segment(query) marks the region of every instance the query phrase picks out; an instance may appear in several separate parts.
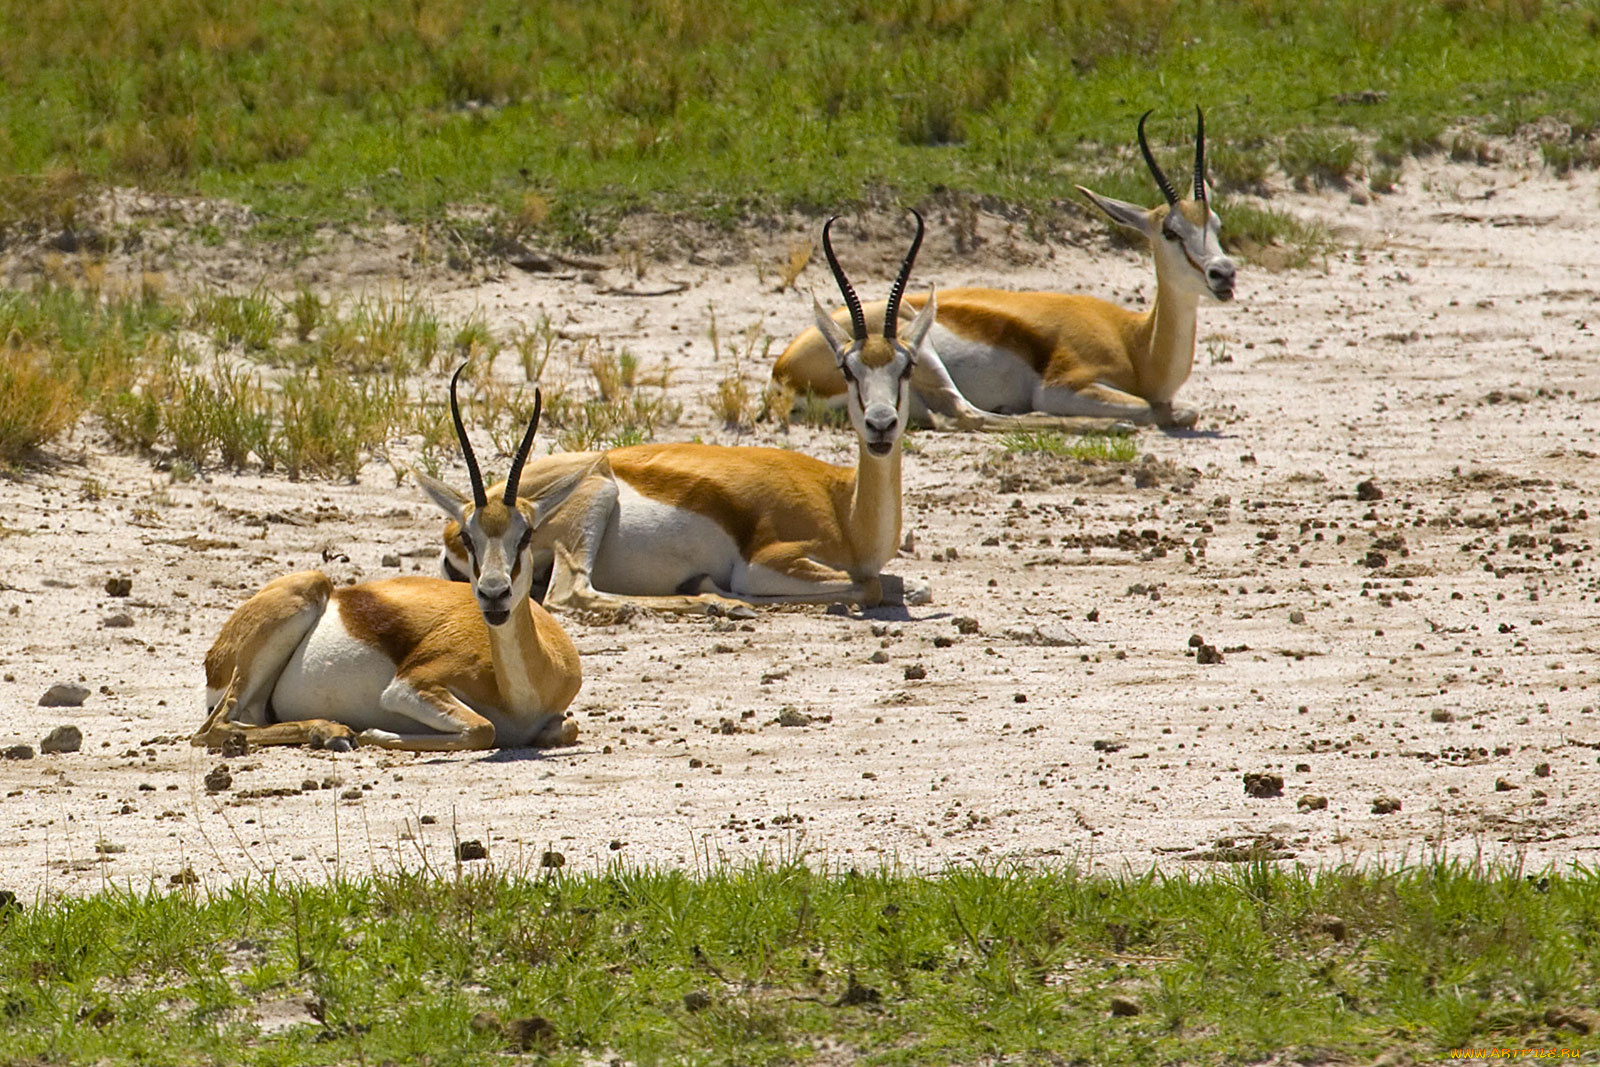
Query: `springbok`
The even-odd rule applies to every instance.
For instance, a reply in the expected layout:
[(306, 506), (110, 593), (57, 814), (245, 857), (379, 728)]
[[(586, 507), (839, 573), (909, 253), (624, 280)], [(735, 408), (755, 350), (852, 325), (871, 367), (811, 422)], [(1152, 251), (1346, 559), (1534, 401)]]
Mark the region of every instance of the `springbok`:
[(582, 684), (577, 650), (561, 626), (529, 597), (532, 580), (531, 540), (577, 483), (553, 484), (534, 501), (519, 498), (520, 476), (539, 422), (540, 397), (500, 495), (489, 500), (455, 399), (459, 368), (450, 385), (451, 410), (471, 480), (474, 506), (466, 515), (454, 490), (419, 474), (427, 494), (459, 525), (470, 584), (419, 576), (389, 578), (336, 588), (321, 571), (303, 571), (274, 579), (233, 612), (205, 658), (208, 716), (192, 743), (216, 746), (238, 732), (255, 745), (300, 744), (346, 750), (356, 742), (413, 751), (460, 750), (572, 743), (577, 725), (563, 714)]
[[(1146, 111), (1137, 124), (1138, 146), (1166, 201), (1151, 209), (1100, 195), (1079, 185), (1079, 190), (1113, 221), (1145, 236), (1153, 247), (1157, 287), (1155, 299), (1147, 313), (1134, 312), (1090, 296), (977, 288), (950, 289), (940, 294), (938, 318), (914, 377), (913, 418), (934, 422), (929, 412), (953, 419), (957, 428), (1001, 431), (1016, 429), (1103, 430), (1118, 422), (1185, 428), (1195, 425), (1199, 412), (1173, 399), (1190, 374), (1195, 350), (1197, 306), (1202, 295), (1224, 303), (1234, 296), (1235, 267), (1220, 245), (1220, 220), (1210, 206), (1206, 181), (1203, 113), (1198, 109), (1192, 197), (1182, 200), (1153, 157), (1145, 136)], [(775, 384), (837, 402), (845, 387), (819, 330), (807, 329), (778, 357), (772, 376)], [(875, 329), (885, 313), (883, 304), (867, 308), (868, 323)], [(912, 294), (904, 303), (916, 309), (932, 298)]]
[[(653, 444), (548, 456), (528, 465), (519, 492), (537, 497), (575, 478), (578, 487), (537, 538), (552, 567), (546, 605), (608, 611), (629, 606), (697, 614), (741, 609), (750, 604), (850, 601), (864, 605), (927, 602), (926, 586), (910, 588), (880, 571), (900, 546), (902, 437), (910, 402), (908, 379), (937, 311), (932, 294), (907, 326), (891, 313), (877, 334), (868, 330), (860, 302), (833, 252), (830, 219), (822, 233), (827, 260), (852, 315), (848, 334), (814, 301), (814, 317), (843, 386), (843, 400), (860, 445), (854, 466), (835, 466), (800, 453), (774, 448), (713, 446), (691, 443)], [(447, 525), (441, 567), (446, 578), (466, 578), (468, 556), (458, 522)], [(917, 231), (886, 304), (898, 308), (924, 232), (923, 220), (916, 212)]]

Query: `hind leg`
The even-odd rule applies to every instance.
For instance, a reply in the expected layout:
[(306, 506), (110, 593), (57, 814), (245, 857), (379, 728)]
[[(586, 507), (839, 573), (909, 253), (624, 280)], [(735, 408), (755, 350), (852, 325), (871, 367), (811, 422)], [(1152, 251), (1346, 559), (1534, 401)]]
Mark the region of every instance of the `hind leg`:
[(232, 734), (243, 733), (249, 743), (258, 745), (311, 743), (321, 747), (337, 747), (341, 739), (349, 746), (354, 736), (348, 727), (326, 720), (269, 724), (268, 700), (286, 663), (323, 614), (332, 591), (331, 581), (318, 571), (304, 571), (274, 579), (238, 608), (224, 625), (206, 658), (208, 718), (192, 739), (193, 745), (215, 747)]

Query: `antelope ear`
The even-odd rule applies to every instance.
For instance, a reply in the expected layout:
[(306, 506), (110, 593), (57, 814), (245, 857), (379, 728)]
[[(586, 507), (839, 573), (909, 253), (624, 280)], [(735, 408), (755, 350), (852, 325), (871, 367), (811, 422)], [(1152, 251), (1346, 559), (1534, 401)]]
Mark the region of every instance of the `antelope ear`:
[(584, 468), (564, 476), (545, 489), (541, 495), (527, 503), (531, 506), (532, 514), (530, 525), (533, 529), (537, 529), (550, 519), (570, 498), (579, 485), (586, 479), (592, 468)]
[(913, 363), (918, 357), (919, 351), (926, 339), (935, 321), (937, 313), (936, 291), (930, 288), (929, 295), (926, 303), (902, 333), (901, 340), (911, 352)]
[(1116, 223), (1134, 230), (1149, 238), (1152, 234), (1147, 209), (1135, 204), (1100, 195), (1082, 186), (1078, 186), (1079, 191), (1085, 195), (1089, 200)]
[(464, 508), (468, 501), (466, 497), (455, 489), (420, 471), (413, 470), (413, 475), (429, 498), (448, 516), (460, 524), (466, 524), (466, 515)]
[(833, 319), (813, 296), (813, 307), (815, 323), (834, 355), (836, 361), (842, 360), (844, 352), (852, 342), (850, 336), (838, 322)]

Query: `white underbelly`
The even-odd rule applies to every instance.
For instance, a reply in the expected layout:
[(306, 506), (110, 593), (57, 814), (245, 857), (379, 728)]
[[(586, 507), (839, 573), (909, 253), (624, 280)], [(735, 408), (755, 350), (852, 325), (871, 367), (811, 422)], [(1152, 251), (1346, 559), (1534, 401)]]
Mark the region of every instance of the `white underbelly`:
[(1021, 413), (1033, 410), (1034, 392), (1041, 380), (1030, 364), (1011, 352), (988, 344), (966, 340), (935, 323), (932, 333), (933, 343), (953, 382), (970, 403), (982, 410), (999, 413)]
[(727, 589), (739, 554), (733, 539), (714, 521), (702, 515), (659, 502), (636, 491), (619, 477), (617, 512), (602, 541), (591, 578), (596, 590), (631, 595), (671, 595), (686, 581), (708, 574), (719, 588)]
[(404, 717), (382, 710), (379, 698), (395, 677), (395, 664), (381, 650), (352, 638), (341, 623), (337, 609), (330, 606), (310, 633), (295, 650), (276, 683), (271, 700), (274, 720), (295, 721), (326, 718), (341, 722), (357, 730), (372, 728), (411, 732), (416, 726)]

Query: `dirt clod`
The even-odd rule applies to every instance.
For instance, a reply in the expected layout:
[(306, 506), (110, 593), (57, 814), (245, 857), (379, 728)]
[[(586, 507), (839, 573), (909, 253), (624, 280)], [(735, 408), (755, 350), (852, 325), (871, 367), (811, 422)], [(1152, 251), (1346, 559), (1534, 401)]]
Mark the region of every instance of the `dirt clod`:
[(127, 597), (131, 594), (132, 578), (123, 576), (115, 576), (107, 578), (104, 588), (108, 596), (119, 598)]
[(710, 994), (704, 990), (693, 990), (683, 995), (683, 1004), (686, 1011), (693, 1013), (701, 1011), (709, 1007), (712, 1002)]
[(547, 868), (551, 869), (560, 868), (564, 866), (566, 862), (565, 856), (560, 852), (551, 850), (547, 850), (542, 854), (540, 864), (541, 868)]
[(1208, 644), (1202, 644), (1195, 649), (1195, 657), (1197, 664), (1204, 665), (1221, 664), (1224, 660), (1223, 654), (1215, 646)]
[(1110, 1015), (1118, 1017), (1131, 1017), (1141, 1015), (1144, 1010), (1141, 1004), (1130, 998), (1119, 996), (1113, 996), (1109, 1003)]
[(1402, 802), (1397, 798), (1381, 795), (1373, 799), (1371, 813), (1377, 815), (1385, 815), (1397, 812), (1402, 809)]
[(1356, 499), (1364, 502), (1380, 500), (1384, 498), (1384, 492), (1374, 479), (1367, 479), (1358, 483), (1356, 487)]
[(476, 839), (466, 839), (458, 842), (455, 848), (455, 855), (458, 862), (466, 862), (486, 859), (488, 855), (488, 848)]
[(24, 744), (15, 744), (0, 751), (0, 758), (12, 760), (30, 760), (34, 758), (35, 752), (31, 745)]
[(784, 727), (801, 727), (809, 725), (812, 720), (811, 716), (793, 707), (785, 707), (779, 711), (778, 724)]
[(1312, 794), (1305, 794), (1297, 800), (1297, 808), (1304, 811), (1327, 810), (1329, 803), (1328, 798), (1322, 795)]
[(1431, 721), (1438, 723), (1447, 723), (1455, 721), (1456, 716), (1453, 712), (1447, 709), (1440, 708), (1431, 710), (1430, 717)]
[(1254, 798), (1263, 799), (1283, 796), (1284, 781), (1281, 775), (1268, 772), (1246, 772), (1242, 776), (1245, 795)]
[(969, 635), (978, 633), (980, 629), (978, 619), (967, 616), (957, 616), (952, 619), (952, 623), (960, 634)]
[(880, 991), (876, 988), (859, 983), (854, 975), (848, 977), (847, 986), (835, 1003), (835, 1006), (845, 1007), (879, 1003), (882, 999)]
[(905, 680), (921, 680), (927, 677), (926, 669), (921, 664), (912, 664), (905, 667), (903, 675)]
[(225, 791), (231, 788), (233, 780), (230, 770), (224, 765), (219, 764), (206, 773), (203, 780), (205, 788), (209, 794)]
[(169, 878), (169, 885), (192, 885), (199, 882), (199, 877), (193, 869), (188, 866), (174, 873)]

